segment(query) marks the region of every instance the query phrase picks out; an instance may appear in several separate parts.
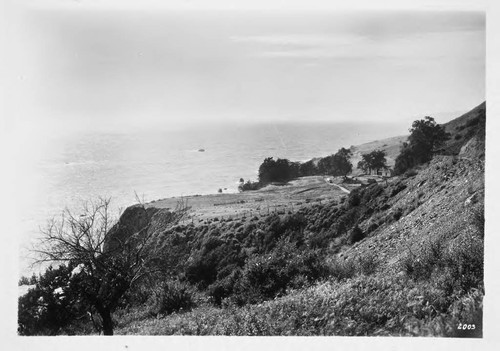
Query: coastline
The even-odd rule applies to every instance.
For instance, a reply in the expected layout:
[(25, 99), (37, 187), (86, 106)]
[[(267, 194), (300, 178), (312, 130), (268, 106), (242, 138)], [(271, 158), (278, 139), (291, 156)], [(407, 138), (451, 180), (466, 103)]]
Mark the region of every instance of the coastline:
[[(161, 208), (174, 210), (179, 201), (186, 201), (189, 209), (189, 220), (199, 222), (209, 219), (233, 218), (268, 213), (273, 211), (292, 212), (308, 204), (325, 202), (334, 200), (338, 201), (347, 193), (338, 187), (342, 181), (342, 177), (321, 176), (308, 176), (295, 179), (284, 185), (269, 185), (258, 190), (240, 192), (228, 190), (221, 193), (199, 194), (172, 197), (155, 200), (146, 203), (147, 207)], [(406, 140), (408, 136), (397, 136), (368, 142), (350, 147), (353, 154), (351, 161), (353, 165), (352, 176), (358, 176), (362, 173), (356, 166), (363, 153), (368, 153), (374, 150), (385, 150), (388, 165), (393, 166), (402, 143)], [(349, 191), (359, 186), (355, 184), (342, 184)], [(331, 178), (333, 183), (327, 183), (326, 178)]]
[(346, 193), (327, 182), (323, 176), (310, 176), (295, 179), (284, 185), (270, 185), (258, 190), (235, 193), (227, 193), (203, 195), (194, 195), (179, 197), (173, 197), (154, 201), (146, 204), (147, 207), (161, 208), (174, 210), (179, 201), (184, 201), (189, 209), (187, 221), (198, 223), (208, 220), (236, 219), (237, 218), (258, 216), (277, 212), (282, 214), (296, 211), (304, 206), (332, 201), (338, 201)]
[[(213, 189), (208, 190), (209, 186), (204, 186), (205, 190), (200, 191), (193, 187), (193, 192), (187, 195), (181, 194), (168, 197), (154, 197), (155, 193), (149, 192), (145, 193), (147, 206), (162, 208), (168, 208), (175, 209), (177, 202), (181, 199), (188, 200), (188, 205), (191, 209), (188, 215), (190, 220), (200, 222), (207, 219), (220, 218), (235, 218), (258, 213), (262, 214), (274, 211), (294, 211), (303, 206), (323, 201), (338, 200), (346, 194), (338, 189), (329, 189), (324, 180), (315, 180), (307, 177), (294, 180), (283, 186), (268, 186), (257, 191), (237, 192), (237, 181), (242, 175), (246, 180), (245, 174), (239, 174), (233, 173), (234, 177), (226, 177), (230, 183), (213, 184)], [(377, 148), (386, 150), (389, 166), (395, 157), (393, 150), (399, 150), (399, 145), (406, 136), (398, 137), (383, 138), (349, 147), (353, 153), (352, 161), (353, 165), (353, 175), (358, 176), (360, 171), (356, 167), (357, 162), (361, 157), (361, 153), (368, 152)], [(29, 244), (24, 244), (20, 259), (19, 277), (24, 275), (31, 276), (32, 271), (22, 255), (26, 254)], [(132, 196), (128, 202), (113, 196), (113, 201), (116, 206), (118, 218), (121, 211), (134, 204)], [(313, 160), (319, 160), (322, 156), (310, 154)], [(45, 223), (46, 217), (51, 217), (48, 210), (47, 213), (41, 223)], [(36, 230), (26, 228), (31, 233), (36, 236)], [(256, 177), (258, 165), (258, 161), (253, 171)], [(218, 188), (226, 189), (221, 193), (217, 193)], [(31, 239), (27, 237), (26, 242), (30, 243)], [(197, 156), (200, 152), (192, 152)], [(141, 197), (145, 196), (141, 193), (137, 194)], [(317, 187), (315, 190), (307, 188)], [(57, 212), (50, 213), (54, 216)], [(290, 161), (297, 161), (295, 158)], [(343, 146), (348, 147), (348, 143)]]

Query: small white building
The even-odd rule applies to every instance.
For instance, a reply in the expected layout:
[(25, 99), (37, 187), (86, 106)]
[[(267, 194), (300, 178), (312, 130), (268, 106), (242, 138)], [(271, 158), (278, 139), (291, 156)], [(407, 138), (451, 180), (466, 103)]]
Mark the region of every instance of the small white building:
[(392, 177), (393, 173), (393, 171), (391, 168), (387, 167), (388, 168), (385, 168), (377, 170), (374, 169), (369, 171), (368, 175), (375, 175), (385, 177)]

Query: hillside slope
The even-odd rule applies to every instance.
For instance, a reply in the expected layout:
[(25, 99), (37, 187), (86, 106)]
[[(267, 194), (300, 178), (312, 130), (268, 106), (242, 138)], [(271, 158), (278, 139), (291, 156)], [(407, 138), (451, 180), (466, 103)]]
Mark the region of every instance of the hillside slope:
[[(481, 161), (443, 155), (432, 161), (430, 165), (419, 170), (417, 175), (393, 183), (387, 186), (371, 185), (352, 193), (343, 205), (330, 204), (313, 206), (286, 218), (261, 218), (249, 223), (224, 223), (218, 226), (206, 226), (200, 233), (194, 228), (179, 227), (163, 239), (161, 245), (180, 241), (185, 243), (169, 251), (170, 271), (187, 272), (187, 280), (198, 283), (199, 292), (206, 291), (213, 298), (221, 297), (222, 307), (203, 301), (190, 312), (176, 313), (152, 319), (138, 312), (126, 315), (119, 324), (118, 333), (128, 334), (275, 335), (388, 335), (481, 336), (483, 283), (483, 243), (481, 226), (484, 191), (483, 165)], [(309, 247), (325, 246), (323, 260), (329, 264), (328, 276), (314, 275), (310, 261), (313, 257), (306, 248), (295, 252), (297, 230)], [(285, 246), (289, 251), (269, 250), (262, 259), (257, 254), (261, 240), (266, 241), (267, 233), (274, 235), (281, 230), (271, 228), (284, 226), (280, 234), (295, 246)], [(276, 279), (292, 279), (273, 299), (259, 294), (271, 288)], [(366, 237), (352, 244), (351, 231), (341, 228), (354, 223), (359, 226)], [(289, 265), (278, 258), (297, 263), (304, 274), (311, 278), (300, 283), (295, 279), (306, 276), (291, 274)], [(474, 325), (474, 331), (456, 329), (463, 320)], [(239, 245), (255, 252), (246, 257), (235, 248)], [(256, 285), (248, 284), (249, 274), (264, 274), (254, 276)], [(236, 265), (220, 263), (234, 256)], [(248, 290), (237, 293), (237, 285), (242, 284)], [(189, 241), (199, 250), (189, 250)], [(182, 267), (186, 261), (191, 268)]]
[[(474, 137), (484, 142), (485, 135), (486, 101), (471, 110), (456, 118), (448, 122), (441, 125), (450, 136), (450, 138), (439, 153), (449, 155), (457, 155), (466, 144)], [(353, 155), (351, 161), (354, 166), (361, 160), (361, 155), (369, 153), (375, 150), (382, 150), (386, 152), (387, 165), (392, 168), (399, 153), (402, 145), (407, 140), (408, 136), (404, 135), (375, 141), (350, 147)], [(484, 152), (478, 154), (469, 156), (477, 156), (484, 159)], [(474, 148), (477, 150), (484, 150), (484, 144)], [(353, 173), (357, 175), (360, 171), (354, 168)]]
[(408, 136), (398, 136), (395, 137), (384, 139), (363, 144), (356, 146), (352, 146), (350, 149), (352, 153), (351, 163), (353, 164), (353, 174), (357, 175), (358, 174), (363, 172), (355, 167), (361, 159), (363, 154), (367, 154), (373, 151), (378, 150), (383, 150), (386, 154), (387, 165), (392, 168), (394, 167), (395, 161), (400, 152), (403, 143), (407, 140)]
[(486, 119), (486, 101), (475, 107), (475, 108), (459, 117), (443, 124), (446, 132), (450, 133), (450, 139), (443, 148), (442, 153), (450, 155), (456, 155), (461, 152), (461, 150), (472, 138), (474, 143), (477, 142), (481, 143), (473, 148), (476, 152), (468, 156), (484, 158), (484, 146)]
[(161, 248), (160, 266), (166, 274), (162, 279), (176, 283), (169, 286), (171, 296), (197, 296), (185, 310), (173, 309), (174, 313), (158, 314), (158, 300), (147, 299), (138, 307), (130, 300), (130, 306), (117, 315), (118, 334), (278, 335), (424, 335), (466, 337), (481, 337), (482, 331), (484, 204), (484, 160), (479, 155), (484, 155), (484, 110), (479, 107), (456, 123), (450, 121), (447, 125), (455, 134), (465, 122), (463, 141), (453, 138), (448, 144), (451, 155), (443, 154), (403, 176), (392, 178), (389, 182), (359, 187), (343, 198), (324, 198), (324, 203), (312, 202), (288, 211), (206, 221), (200, 224), (184, 223), (171, 228), (161, 225), (162, 210), (156, 213), (152, 227), (156, 234), (155, 248)]

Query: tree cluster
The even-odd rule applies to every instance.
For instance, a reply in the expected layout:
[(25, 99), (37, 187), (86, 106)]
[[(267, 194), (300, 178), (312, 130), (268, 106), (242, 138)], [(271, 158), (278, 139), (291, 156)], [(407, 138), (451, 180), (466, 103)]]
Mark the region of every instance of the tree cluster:
[(321, 174), (327, 174), (335, 176), (342, 176), (346, 177), (352, 170), (352, 164), (350, 161), (352, 154), (349, 149), (342, 148), (335, 154), (322, 158), (318, 163), (318, 169)]
[(382, 150), (375, 150), (367, 154), (362, 154), (362, 160), (358, 162), (357, 168), (362, 170), (367, 173), (371, 172), (374, 169), (377, 173), (381, 169), (385, 169), (387, 168), (386, 152)]
[(404, 143), (401, 149), (400, 155), (396, 158), (395, 169), (394, 168), (395, 174), (402, 174), (407, 170), (424, 163), (430, 161), (435, 152), (449, 139), (450, 135), (446, 133), (443, 127), (436, 123), (432, 117), (427, 116), (421, 120), (414, 121), (410, 130), (410, 135), (407, 142)]
[(259, 178), (258, 182), (254, 182), (248, 181), (239, 185), (239, 191), (254, 190), (274, 182), (282, 183), (298, 177), (318, 175), (323, 175), (327, 174), (337, 176), (345, 176), (352, 171), (352, 164), (350, 161), (352, 154), (349, 149), (341, 148), (334, 154), (320, 159), (317, 166), (315, 164), (313, 160), (301, 163), (279, 158), (275, 160), (271, 157), (266, 158), (259, 168)]
[(290, 180), (299, 176), (299, 162), (292, 162), (287, 159), (279, 159), (275, 160), (271, 157), (267, 157), (264, 161), (259, 168), (259, 182), (264, 185), (274, 182), (286, 182)]

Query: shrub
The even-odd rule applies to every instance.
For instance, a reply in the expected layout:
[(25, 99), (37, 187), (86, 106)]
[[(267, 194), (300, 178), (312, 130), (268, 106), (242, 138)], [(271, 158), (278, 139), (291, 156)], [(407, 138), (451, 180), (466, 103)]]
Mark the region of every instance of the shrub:
[(81, 303), (77, 295), (71, 286), (69, 281), (73, 267), (62, 265), (56, 269), (49, 267), (45, 272), (36, 282), (36, 286), (18, 299), (18, 331), (20, 335), (55, 335), (60, 333), (71, 334), (75, 333), (76, 321), (86, 317), (85, 305)]
[(393, 197), (399, 193), (407, 188), (407, 185), (403, 183), (399, 183), (393, 188), (390, 194), (391, 197)]
[(412, 169), (407, 170), (404, 174), (404, 177), (408, 178), (416, 176), (418, 174), (417, 170), (412, 168)]
[(339, 215), (334, 224), (335, 229), (338, 235), (346, 233), (355, 226), (359, 219), (360, 209), (355, 207), (350, 209)]
[(474, 288), (480, 288), (483, 284), (484, 247), (482, 239), (476, 236), (470, 235), (453, 242), (446, 250), (442, 241), (438, 239), (424, 244), (418, 253), (409, 252), (407, 256), (402, 260), (402, 266), (407, 275), (416, 280), (431, 280), (439, 283), (438, 285), (449, 294), (462, 294), (467, 292)]
[(239, 187), (238, 185), (238, 189), (240, 192), (247, 191), (257, 190), (260, 189), (262, 187), (261, 183), (257, 182), (253, 182), (249, 180), (248, 181), (244, 183), (240, 183)]
[(370, 253), (368, 254), (357, 258), (343, 259), (337, 256), (329, 261), (328, 266), (330, 275), (338, 280), (350, 279), (360, 274), (367, 275), (367, 276), (373, 274), (377, 270), (378, 262), (374, 254)]
[(348, 205), (352, 207), (360, 205), (361, 201), (361, 197), (358, 191), (354, 191), (350, 193), (348, 197)]
[(141, 282), (133, 286), (124, 296), (123, 305), (128, 307), (141, 305), (147, 302), (151, 297), (151, 291), (152, 287), (150, 281), (145, 279)]
[(356, 274), (356, 265), (354, 260), (343, 259), (339, 258), (335, 258), (329, 262), (329, 267), (330, 275), (334, 277), (339, 280), (348, 279), (353, 278)]
[(403, 210), (401, 208), (397, 208), (392, 212), (392, 216), (395, 221), (399, 220), (402, 216), (403, 214)]
[(365, 235), (363, 231), (356, 225), (351, 231), (349, 237), (349, 242), (352, 244), (361, 240), (364, 239)]
[(208, 294), (212, 300), (215, 305), (221, 306), (223, 300), (231, 296), (234, 292), (236, 283), (241, 279), (241, 268), (234, 267), (230, 274), (216, 281), (208, 287)]
[(469, 291), (474, 288), (482, 287), (484, 274), (484, 244), (481, 238), (470, 236), (461, 241), (457, 241), (452, 244), (446, 253), (443, 258), (443, 265), (448, 273), (450, 288), (456, 293), (464, 293)]
[(313, 249), (317, 249), (328, 247), (328, 245), (332, 240), (335, 236), (334, 232), (327, 230), (325, 230), (318, 233), (316, 232), (312, 232), (308, 233), (307, 240), (307, 246)]
[(369, 253), (367, 254), (362, 256), (358, 258), (356, 263), (357, 265), (358, 272), (363, 274), (365, 275), (369, 275), (374, 274), (376, 270), (378, 265), (378, 262), (374, 253)]
[(370, 221), (368, 226), (366, 230), (367, 233), (370, 233), (374, 231), (378, 228), (379, 228), (381, 224), (378, 222), (373, 220), (371, 221)]
[(443, 245), (442, 241), (438, 239), (439, 240), (430, 241), (421, 246), (420, 252), (415, 253), (409, 249), (407, 255), (401, 260), (402, 267), (406, 274), (415, 280), (424, 279), (429, 279), (435, 267), (440, 264), (443, 256)]
[(161, 282), (153, 291), (153, 304), (149, 311), (154, 315), (169, 314), (175, 312), (191, 310), (195, 305), (193, 296), (193, 292), (187, 284), (176, 281), (172, 281), (168, 282)]
[(274, 297), (285, 292), (287, 288), (297, 288), (326, 276), (328, 272), (326, 267), (323, 263), (318, 251), (312, 250), (303, 250), (299, 249), (292, 243), (282, 240), (270, 253), (254, 257), (249, 260), (244, 267), (242, 272), (242, 276), (236, 287), (238, 296), (236, 298), (238, 304), (254, 303)]
[(185, 275), (189, 282), (194, 283), (199, 283), (201, 287), (206, 287), (215, 280), (217, 273), (217, 263), (215, 255), (211, 254), (206, 254), (204, 255), (198, 252), (194, 256), (185, 266)]
[(266, 217), (264, 224), (261, 227), (264, 233), (263, 236), (262, 245), (258, 245), (260, 252), (269, 252), (276, 246), (280, 239), (286, 237), (290, 242), (294, 242), (297, 246), (301, 246), (303, 243), (303, 230), (307, 223), (305, 217), (300, 213), (283, 216), (281, 218), (278, 214)]

